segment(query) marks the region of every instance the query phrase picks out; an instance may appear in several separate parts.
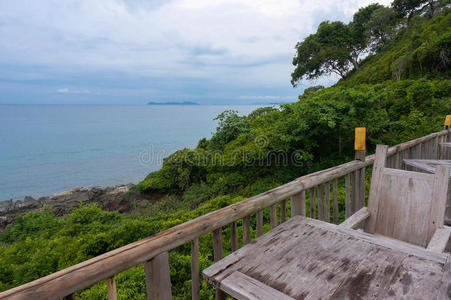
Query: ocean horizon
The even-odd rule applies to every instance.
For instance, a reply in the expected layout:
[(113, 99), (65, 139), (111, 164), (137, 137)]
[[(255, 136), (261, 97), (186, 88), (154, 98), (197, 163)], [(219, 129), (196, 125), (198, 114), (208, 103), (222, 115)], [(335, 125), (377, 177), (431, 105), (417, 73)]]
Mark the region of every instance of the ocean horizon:
[(262, 105), (124, 105), (38, 104), (0, 104), (0, 201), (9, 199), (20, 200), (27, 196), (38, 197), (49, 196), (80, 186), (109, 186), (139, 182), (150, 172), (160, 168), (164, 157), (179, 149), (195, 147), (200, 138), (210, 138), (217, 125), (217, 121), (213, 120), (222, 111), (230, 109), (237, 110), (241, 115), (249, 113)]

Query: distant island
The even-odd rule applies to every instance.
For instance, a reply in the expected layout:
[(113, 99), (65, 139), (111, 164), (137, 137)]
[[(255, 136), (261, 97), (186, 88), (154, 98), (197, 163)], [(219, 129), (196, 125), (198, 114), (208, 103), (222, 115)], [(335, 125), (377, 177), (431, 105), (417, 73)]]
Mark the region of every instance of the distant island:
[(151, 102), (153, 101), (149, 102), (148, 101), (147, 105), (200, 105), (199, 103), (187, 101), (181, 102)]

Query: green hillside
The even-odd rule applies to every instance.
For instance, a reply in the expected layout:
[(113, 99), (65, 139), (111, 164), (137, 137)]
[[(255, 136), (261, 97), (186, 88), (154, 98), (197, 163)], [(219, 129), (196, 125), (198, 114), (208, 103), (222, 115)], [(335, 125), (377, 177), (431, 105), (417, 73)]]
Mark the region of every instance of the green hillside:
[[(201, 139), (195, 149), (182, 149), (167, 157), (161, 169), (151, 173), (121, 200), (145, 198), (151, 194), (166, 195), (155, 205), (146, 200), (135, 200), (135, 210), (126, 214), (103, 211), (95, 206), (84, 206), (59, 219), (49, 210), (27, 214), (0, 235), (0, 291), (14, 287), (140, 239), (277, 186), (305, 174), (353, 159), (353, 136), (355, 127), (366, 126), (368, 148), (371, 153), (377, 143), (395, 144), (440, 130), (445, 116), (451, 112), (450, 92), (451, 30), (451, 12), (437, 3), (430, 15), (425, 9), (404, 10), (377, 6), (361, 9), (350, 24), (323, 22), (317, 32), (298, 44), (293, 75), (293, 85), (301, 78), (326, 75), (338, 67), (343, 78), (330, 88), (315, 87), (306, 90), (297, 101), (277, 108), (271, 107), (257, 109), (247, 116), (239, 116), (236, 112), (227, 111), (218, 116), (219, 126), (211, 139)], [(175, 300), (190, 298), (190, 245), (184, 245), (170, 252), (171, 275)], [(143, 267), (135, 267), (116, 276), (119, 297), (130, 299), (145, 299), (145, 283)], [(200, 238), (200, 264), (201, 270), (212, 263), (211, 233)], [(83, 299), (106, 299), (106, 283), (102, 282), (76, 295)], [(203, 281), (201, 292), (202, 299), (214, 299), (214, 289)], [(230, 251), (229, 229), (224, 231), (225, 255)], [(380, 18), (388, 18), (385, 27), (377, 29), (375, 25)], [(340, 36), (332, 34), (335, 29), (343, 34), (341, 41), (332, 40)], [(339, 196), (340, 208), (344, 207), (344, 195), (341, 190)], [(265, 224), (269, 224), (269, 216), (265, 215)], [(251, 227), (255, 228), (255, 219), (251, 219)]]

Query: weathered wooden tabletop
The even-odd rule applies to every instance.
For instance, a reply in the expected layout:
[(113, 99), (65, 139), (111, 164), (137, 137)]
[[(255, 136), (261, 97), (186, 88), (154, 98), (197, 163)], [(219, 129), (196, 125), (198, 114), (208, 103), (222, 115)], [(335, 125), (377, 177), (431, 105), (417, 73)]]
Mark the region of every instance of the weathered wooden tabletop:
[(203, 275), (207, 281), (226, 291), (224, 282), (231, 283), (225, 279), (232, 274), (243, 274), (279, 291), (295, 299), (451, 299), (451, 278), (450, 255), (441, 253), (435, 253), (422, 248), (392, 239), (346, 228), (332, 224), (300, 216), (296, 216), (204, 270)]
[(447, 142), (443, 143), (441, 143), (442, 146), (447, 147), (451, 147), (451, 143)]
[[(437, 164), (438, 165), (442, 165), (451, 168), (451, 160), (437, 160), (417, 159), (403, 159), (404, 163), (409, 166), (425, 171), (429, 173), (435, 173)], [(451, 176), (451, 169), (450, 171), (450, 178)]]

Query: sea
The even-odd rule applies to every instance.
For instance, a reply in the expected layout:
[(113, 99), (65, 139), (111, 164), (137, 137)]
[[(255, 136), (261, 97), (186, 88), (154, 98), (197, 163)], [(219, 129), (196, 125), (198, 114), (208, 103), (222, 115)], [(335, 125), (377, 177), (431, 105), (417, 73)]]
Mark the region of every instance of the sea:
[(215, 105), (157, 105), (127, 106), (99, 105), (0, 105), (0, 200), (22, 199), (26, 196), (38, 197), (51, 195), (81, 186), (109, 186), (139, 182), (150, 172), (160, 168), (164, 157), (179, 149), (195, 147), (199, 139), (212, 137), (218, 122), (213, 119), (224, 110), (235, 110), (242, 115), (246, 115), (260, 106), (254, 105), (227, 106)]

